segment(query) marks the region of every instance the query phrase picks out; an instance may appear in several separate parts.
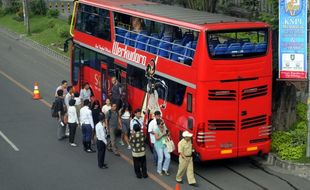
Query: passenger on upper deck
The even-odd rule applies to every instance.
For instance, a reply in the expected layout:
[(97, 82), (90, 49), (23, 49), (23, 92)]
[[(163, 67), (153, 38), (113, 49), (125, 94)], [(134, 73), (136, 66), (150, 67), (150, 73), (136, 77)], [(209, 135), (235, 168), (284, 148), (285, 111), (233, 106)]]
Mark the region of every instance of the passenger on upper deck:
[(163, 24), (161, 31), (162, 33), (162, 37), (169, 37), (174, 40), (181, 39), (182, 39), (182, 32), (180, 28), (176, 27), (171, 25)]
[(132, 17), (131, 19), (132, 31), (137, 32), (135, 33), (140, 33), (142, 31), (143, 27), (143, 20), (140, 18), (136, 17)]
[(98, 10), (96, 9), (94, 9), (92, 13), (88, 15), (88, 16), (86, 24), (86, 31), (93, 35), (97, 35), (94, 33), (96, 33), (98, 25), (98, 21), (99, 17), (98, 14)]

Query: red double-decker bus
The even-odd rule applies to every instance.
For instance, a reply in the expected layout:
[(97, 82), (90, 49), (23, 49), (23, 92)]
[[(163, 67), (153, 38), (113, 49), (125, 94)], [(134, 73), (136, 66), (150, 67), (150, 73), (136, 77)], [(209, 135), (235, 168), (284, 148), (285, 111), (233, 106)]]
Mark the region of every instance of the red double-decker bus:
[(108, 97), (111, 86), (110, 80), (111, 76), (116, 76), (123, 85), (126, 98), (133, 108), (141, 108), (148, 113), (159, 109), (176, 145), (180, 139), (182, 132), (187, 130), (194, 134), (193, 139), (193, 145), (199, 160), (210, 160), (255, 155), (260, 153), (267, 154), (270, 149), (271, 117), (272, 61), (271, 33), (268, 25), (261, 22), (249, 22), (243, 19), (197, 11), (174, 6), (165, 5), (139, 0), (124, 0), (120, 1), (98, 0), (81, 0), (75, 3), (74, 15), (70, 32), (73, 36), (72, 57), (72, 82), (76, 89), (80, 89), (83, 83), (88, 82), (96, 99), (103, 101)]

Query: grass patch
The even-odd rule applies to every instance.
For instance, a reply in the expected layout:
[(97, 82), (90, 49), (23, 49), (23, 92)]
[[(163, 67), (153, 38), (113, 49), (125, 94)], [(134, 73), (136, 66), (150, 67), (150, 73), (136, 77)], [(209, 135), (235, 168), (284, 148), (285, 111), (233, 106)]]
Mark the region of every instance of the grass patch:
[[(64, 55), (69, 56), (69, 52), (65, 53), (57, 48), (63, 48), (63, 44), (67, 37), (63, 37), (59, 34), (58, 30), (65, 30), (69, 31), (69, 26), (67, 22), (56, 18), (49, 18), (46, 16), (33, 16), (30, 20), (30, 24), (31, 36), (27, 36), (31, 39), (56, 51)], [(0, 26), (4, 27), (10, 30), (20, 34), (25, 34), (26, 32), (25, 25), (24, 27), (24, 22), (18, 22), (12, 18), (16, 15), (11, 14), (0, 17)]]
[(24, 34), (26, 31), (24, 24), (24, 22), (19, 22), (13, 19), (13, 17), (16, 15), (11, 14), (7, 14), (7, 15), (0, 17), (0, 26), (4, 27), (17, 33)]

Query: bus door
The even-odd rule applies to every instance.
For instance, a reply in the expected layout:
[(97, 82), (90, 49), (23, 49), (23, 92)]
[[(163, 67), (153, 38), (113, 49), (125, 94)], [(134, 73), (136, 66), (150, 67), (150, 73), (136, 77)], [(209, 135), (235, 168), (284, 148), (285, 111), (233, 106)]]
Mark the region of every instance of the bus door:
[[(98, 60), (97, 57), (96, 53), (88, 49), (82, 47), (81, 51), (80, 56), (82, 68), (81, 69), (82, 74), (81, 79), (82, 85), (86, 83), (86, 82), (89, 83), (90, 88), (94, 97), (101, 97), (101, 70), (99, 58)], [(101, 100), (101, 98), (98, 99)]]
[(80, 72), (81, 65), (80, 56), (81, 49), (78, 46), (74, 45), (73, 63), (71, 64), (73, 64), (71, 68), (71, 77), (72, 85), (80, 89), (81, 85), (82, 76), (82, 72)]
[[(96, 97), (101, 97), (101, 78), (100, 71), (94, 69), (88, 66), (84, 65), (83, 68), (83, 83), (82, 85), (86, 83), (86, 82), (89, 83), (90, 88), (93, 96)], [(100, 98), (99, 101), (101, 101)]]
[(265, 109), (271, 107), (271, 95), (270, 77), (266, 77), (264, 78), (254, 78), (251, 80), (240, 81), (239, 84), (239, 125), (239, 147), (240, 147), (238, 152), (239, 156), (245, 156), (248, 154), (252, 154), (259, 151), (257, 144), (266, 141), (269, 137), (270, 132), (269, 123), (271, 113), (271, 109)]
[(122, 93), (121, 95), (122, 101), (128, 102), (128, 97), (127, 82), (127, 72), (123, 70), (121, 70), (120, 73), (120, 82), (122, 85)]
[[(206, 148), (210, 150), (210, 157), (218, 158), (219, 157), (223, 158), (228, 157), (237, 157), (238, 137), (238, 126), (237, 128), (238, 120), (238, 82), (234, 81), (214, 81), (212, 82), (207, 82), (205, 88), (196, 95), (202, 97), (198, 98), (203, 101), (199, 110), (205, 110), (204, 114), (204, 118), (206, 118), (206, 126), (198, 124), (197, 131), (198, 129), (198, 138), (197, 143), (200, 137), (200, 142), (205, 142)], [(204, 96), (207, 94), (208, 95), (208, 99)]]
[(101, 86), (102, 100), (104, 105), (105, 101), (108, 97), (108, 93), (110, 89), (110, 85), (108, 75), (107, 65), (105, 64), (101, 64)]

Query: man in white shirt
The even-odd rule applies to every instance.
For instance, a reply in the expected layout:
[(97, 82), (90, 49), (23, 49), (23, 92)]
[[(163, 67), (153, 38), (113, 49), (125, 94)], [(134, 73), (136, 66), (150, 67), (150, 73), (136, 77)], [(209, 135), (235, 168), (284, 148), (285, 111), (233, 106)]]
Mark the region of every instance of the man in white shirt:
[[(67, 93), (64, 98), (64, 102), (68, 111), (69, 108), (69, 101), (74, 98), (73, 86), (68, 86), (67, 89)], [(69, 127), (67, 124), (66, 129), (65, 133), (67, 137), (68, 135), (69, 137)]]
[(67, 107), (68, 109), (69, 105), (69, 101), (72, 99), (74, 99), (74, 94), (73, 90), (74, 90), (72, 86), (68, 86), (67, 89), (67, 94), (65, 96), (64, 100), (65, 104)]
[(139, 109), (136, 109), (134, 113), (135, 117), (130, 121), (130, 129), (131, 133), (135, 133), (134, 132), (133, 128), (134, 124), (138, 124), (141, 128), (141, 132), (143, 132), (143, 127), (144, 119), (141, 115), (141, 109), (137, 108)]
[(102, 114), (100, 114), (99, 117), (99, 121), (96, 125), (95, 129), (96, 131), (97, 141), (97, 145), (98, 157), (97, 155), (98, 163), (98, 167), (102, 169), (105, 169), (109, 167), (104, 163), (105, 158), (105, 154), (107, 142), (107, 135), (104, 120), (105, 122), (105, 116)]
[(82, 127), (83, 140), (84, 150), (89, 153), (94, 152), (96, 152), (95, 151), (91, 149), (91, 142), (92, 132), (94, 128), (94, 124), (92, 116), (92, 112), (89, 107), (90, 103), (90, 101), (88, 100), (84, 100), (84, 105), (81, 109), (80, 112), (80, 123)]
[(161, 112), (159, 111), (155, 111), (154, 113), (154, 117), (151, 121), (148, 126), (148, 131), (150, 138), (150, 145), (151, 151), (153, 154), (154, 161), (155, 165), (157, 165), (157, 161), (158, 157), (156, 152), (155, 149), (154, 145), (156, 140), (155, 137), (155, 132), (158, 128), (158, 126), (156, 121), (157, 119), (161, 119)]
[(75, 106), (75, 101), (76, 100), (73, 99), (69, 100), (68, 115), (68, 120), (69, 134), (69, 142), (72, 147), (76, 147), (78, 145), (74, 143), (75, 136), (76, 130), (76, 129), (79, 123)]
[(64, 79), (61, 83), (61, 85), (57, 87), (55, 94), (55, 97), (57, 97), (57, 91), (61, 89), (62, 91), (63, 89), (63, 96), (64, 98), (67, 93), (67, 88), (68, 82), (65, 80)]
[(90, 102), (91, 98), (91, 92), (90, 88), (89, 83), (85, 83), (83, 87), (83, 89), (81, 89), (80, 93), (80, 97), (82, 101), (87, 100), (89, 100)]

